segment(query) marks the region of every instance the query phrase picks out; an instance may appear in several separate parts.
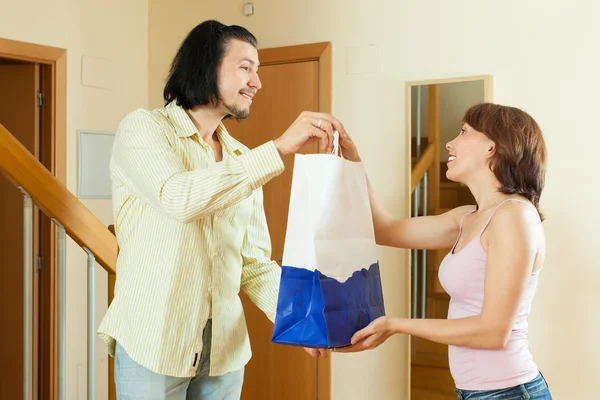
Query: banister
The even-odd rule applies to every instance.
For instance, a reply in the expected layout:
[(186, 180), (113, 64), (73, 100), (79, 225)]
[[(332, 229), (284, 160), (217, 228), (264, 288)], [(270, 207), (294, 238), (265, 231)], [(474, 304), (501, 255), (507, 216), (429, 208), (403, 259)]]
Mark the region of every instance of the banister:
[(97, 262), (110, 274), (115, 274), (116, 269), (117, 247), (116, 238), (85, 205), (81, 202), (30, 153), (4, 126), (0, 124), (0, 172), (16, 186), (21, 186), (33, 198), (35, 203), (46, 215), (59, 221), (65, 228), (67, 233), (79, 246), (88, 248), (96, 257)]
[(430, 143), (425, 150), (415, 166), (413, 167), (411, 175), (411, 194), (421, 181), (429, 168), (432, 164), (435, 158), (435, 154), (436, 148), (435, 144)]

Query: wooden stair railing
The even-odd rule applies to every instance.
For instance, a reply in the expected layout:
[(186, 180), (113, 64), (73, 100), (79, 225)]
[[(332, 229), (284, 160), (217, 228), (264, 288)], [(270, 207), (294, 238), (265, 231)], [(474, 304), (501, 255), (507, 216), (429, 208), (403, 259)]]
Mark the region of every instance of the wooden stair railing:
[(114, 275), (116, 270), (117, 244), (115, 237), (98, 219), (94, 214), (90, 211), (57, 179), (4, 127), (0, 123), (0, 172), (17, 187), (22, 187), (33, 199), (35, 203), (47, 216), (56, 220), (64, 227), (68, 235), (80, 246), (89, 249), (95, 256), (97, 261), (110, 275)]
[[(17, 187), (22, 187), (32, 198), (35, 203), (47, 216), (56, 220), (65, 228), (66, 232), (79, 246), (84, 247), (93, 253), (97, 261), (108, 273), (109, 304), (114, 295), (114, 288), (116, 277), (116, 261), (118, 253), (118, 247), (114, 232), (108, 229), (56, 178), (0, 123), (0, 172), (13, 184)], [(109, 399), (115, 399), (115, 392), (113, 376), (113, 362), (112, 357), (109, 361)]]
[(433, 163), (435, 156), (436, 149), (433, 144), (429, 144), (421, 156), (417, 163), (413, 168), (411, 174), (411, 193), (413, 193), (418, 185), (423, 180), (425, 173), (429, 170)]

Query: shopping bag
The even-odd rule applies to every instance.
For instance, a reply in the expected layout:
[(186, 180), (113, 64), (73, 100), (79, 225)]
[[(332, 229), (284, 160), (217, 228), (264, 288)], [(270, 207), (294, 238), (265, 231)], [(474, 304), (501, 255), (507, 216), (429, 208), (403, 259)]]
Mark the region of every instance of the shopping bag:
[[(334, 154), (297, 154), (295, 158), (287, 227), (282, 264), (282, 270), (275, 323), (271, 342), (308, 347), (335, 348), (349, 345), (352, 335), (377, 318), (385, 315), (383, 296), (365, 169), (362, 163), (348, 161)], [(334, 153), (338, 152), (337, 133)]]

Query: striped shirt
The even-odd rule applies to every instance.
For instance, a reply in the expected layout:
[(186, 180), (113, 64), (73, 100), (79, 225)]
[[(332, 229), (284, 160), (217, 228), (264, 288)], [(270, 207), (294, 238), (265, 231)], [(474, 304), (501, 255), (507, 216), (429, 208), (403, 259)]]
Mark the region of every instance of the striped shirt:
[(124, 118), (117, 130), (110, 166), (116, 235), (120, 251), (117, 263), (117, 277), (114, 298), (98, 330), (99, 334), (108, 345), (110, 355), (114, 357), (115, 341), (119, 342), (133, 360), (155, 373), (179, 377), (193, 377), (196, 373), (202, 348), (202, 331), (208, 319), (212, 317), (211, 377), (242, 369), (252, 356), (239, 290), (244, 290), (255, 304), (273, 321), (275, 316), (280, 276), (280, 267), (271, 258), (271, 245), (264, 210), (261, 186), (283, 171), (284, 165), (273, 141), (250, 150), (230, 136), (221, 123), (216, 132), (223, 149), (223, 160), (217, 164), (212, 149), (201, 137), (185, 110), (171, 102), (167, 107), (151, 110), (138, 109)]

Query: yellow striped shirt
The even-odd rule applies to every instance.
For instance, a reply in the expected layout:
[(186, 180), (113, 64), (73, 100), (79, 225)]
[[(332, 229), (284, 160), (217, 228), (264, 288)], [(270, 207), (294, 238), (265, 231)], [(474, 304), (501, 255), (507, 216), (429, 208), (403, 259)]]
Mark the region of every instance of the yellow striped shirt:
[(110, 166), (116, 234), (120, 250), (117, 265), (115, 296), (98, 330), (113, 357), (116, 339), (133, 360), (150, 370), (163, 375), (190, 377), (195, 375), (202, 348), (202, 332), (208, 318), (213, 318), (210, 376), (221, 375), (242, 368), (251, 358), (249, 339), (239, 292), (240, 288), (274, 321), (280, 275), (279, 266), (271, 260), (271, 245), (264, 211), (261, 186), (284, 170), (284, 165), (273, 141), (250, 150), (230, 136), (221, 123), (216, 132), (223, 149), (223, 161), (216, 163), (212, 149), (201, 137), (185, 110), (171, 102), (168, 106), (151, 111), (139, 109), (124, 118), (117, 130)]

